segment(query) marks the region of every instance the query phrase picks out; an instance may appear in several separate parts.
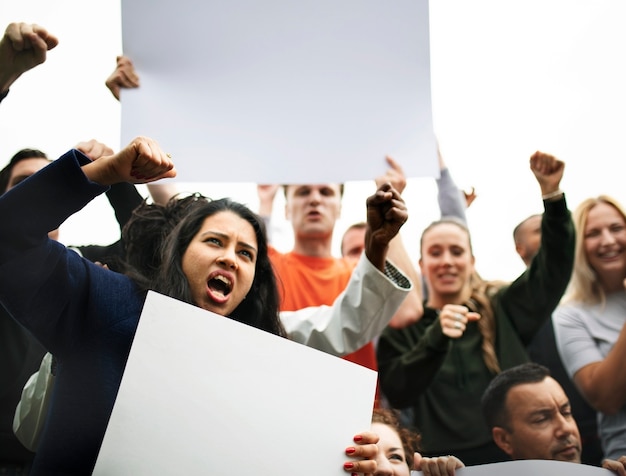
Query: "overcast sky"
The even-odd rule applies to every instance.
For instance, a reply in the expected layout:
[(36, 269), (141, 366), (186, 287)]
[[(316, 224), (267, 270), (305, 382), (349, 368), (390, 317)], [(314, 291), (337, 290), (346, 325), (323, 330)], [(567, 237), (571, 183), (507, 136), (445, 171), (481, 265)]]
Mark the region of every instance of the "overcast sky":
[[(468, 212), (478, 271), (487, 278), (513, 280), (524, 268), (513, 248), (511, 231), (524, 217), (542, 210), (539, 188), (528, 167), (528, 158), (536, 149), (552, 153), (567, 162), (563, 186), (572, 210), (585, 197), (606, 192), (626, 203), (623, 174), (626, 145), (622, 139), (626, 125), (626, 73), (623, 60), (626, 33), (621, 22), (626, 18), (626, 3), (619, 0), (533, 0), (504, 2), (496, 0), (439, 0), (431, 3), (431, 68), (434, 126), (446, 160), (458, 184), (465, 189), (475, 185), (478, 197)], [(107, 0), (56, 0), (1, 0), (2, 29), (12, 20), (41, 23), (60, 38), (59, 46), (48, 54), (48, 62), (21, 77), (2, 104), (0, 118), (0, 156), (4, 164), (19, 148), (36, 147), (56, 158), (79, 141), (93, 138), (119, 148), (120, 107), (103, 83), (115, 66), (115, 56), (122, 53), (119, 1)], [(61, 240), (73, 244), (114, 242), (119, 232), (105, 199), (97, 200), (62, 226)], [(410, 254), (417, 260), (419, 233), (431, 221), (439, 216), (433, 179), (411, 179), (405, 193), (411, 216), (402, 233)], [(343, 216), (337, 227), (335, 242), (350, 223), (364, 219), (364, 198), (374, 190), (373, 182), (347, 183)], [(249, 184), (177, 184), (181, 191), (199, 191), (214, 197), (229, 195), (257, 209), (256, 186)], [(274, 242), (279, 249), (288, 250), (292, 241), (289, 224), (283, 221), (283, 202), (276, 201)]]

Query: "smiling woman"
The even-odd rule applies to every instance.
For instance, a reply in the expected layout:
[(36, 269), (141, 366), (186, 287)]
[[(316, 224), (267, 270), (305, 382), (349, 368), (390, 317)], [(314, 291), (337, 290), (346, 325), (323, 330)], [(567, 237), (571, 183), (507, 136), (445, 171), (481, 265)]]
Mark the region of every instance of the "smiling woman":
[(571, 283), (563, 305), (557, 309), (553, 318), (558, 349), (567, 371), (590, 404), (599, 412), (599, 431), (605, 458), (616, 460), (626, 453), (626, 437), (623, 430), (626, 419), (626, 374), (623, 364), (626, 358), (626, 281), (626, 211), (614, 198), (604, 195), (585, 200), (575, 209), (574, 216), (577, 236), (575, 262)]

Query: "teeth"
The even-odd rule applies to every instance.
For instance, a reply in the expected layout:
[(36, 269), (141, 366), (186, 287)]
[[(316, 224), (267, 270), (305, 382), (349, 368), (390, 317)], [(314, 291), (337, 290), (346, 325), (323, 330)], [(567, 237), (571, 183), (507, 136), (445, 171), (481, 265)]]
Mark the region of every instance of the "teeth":
[(222, 275), (218, 275), (213, 278), (213, 279), (221, 281), (229, 286), (231, 286), (231, 282), (229, 279)]

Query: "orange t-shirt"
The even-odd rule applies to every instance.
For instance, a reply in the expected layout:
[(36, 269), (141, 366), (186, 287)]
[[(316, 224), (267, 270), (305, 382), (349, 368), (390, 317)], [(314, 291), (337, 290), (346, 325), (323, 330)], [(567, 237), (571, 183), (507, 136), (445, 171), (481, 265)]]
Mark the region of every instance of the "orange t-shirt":
[[(269, 251), (270, 258), (276, 274), (281, 300), (280, 311), (295, 311), (309, 306), (332, 305), (337, 296), (345, 290), (356, 265), (353, 261), (334, 257), (324, 258), (305, 256), (293, 252), (281, 253), (270, 246)], [(360, 349), (343, 357), (345, 359), (377, 371), (377, 364), (374, 346), (371, 341)]]

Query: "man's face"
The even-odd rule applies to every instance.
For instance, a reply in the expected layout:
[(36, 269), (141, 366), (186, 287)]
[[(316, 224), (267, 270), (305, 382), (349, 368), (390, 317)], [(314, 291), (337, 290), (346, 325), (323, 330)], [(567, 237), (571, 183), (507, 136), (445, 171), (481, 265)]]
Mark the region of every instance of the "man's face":
[(322, 184), (308, 185), (288, 185), (286, 191), (286, 218), (291, 221), (296, 238), (326, 237), (331, 236), (336, 222), (340, 218), (341, 206), (340, 184)]
[(517, 385), (509, 391), (506, 401), (509, 428), (496, 427), (492, 431), (495, 443), (515, 460), (539, 459), (544, 460), (556, 460), (580, 463), (581, 449), (580, 435), (575, 421), (572, 415), (569, 401), (560, 384), (550, 377), (546, 377), (542, 382)]
[(516, 244), (516, 250), (526, 265), (529, 266), (531, 261), (538, 252), (541, 244), (541, 226), (542, 216), (533, 216), (526, 220), (521, 226), (519, 230), (519, 237)]
[(351, 260), (358, 261), (360, 258), (365, 248), (365, 238), (366, 228), (358, 228), (354, 227), (346, 231), (343, 237), (341, 245), (341, 252), (343, 257)]

